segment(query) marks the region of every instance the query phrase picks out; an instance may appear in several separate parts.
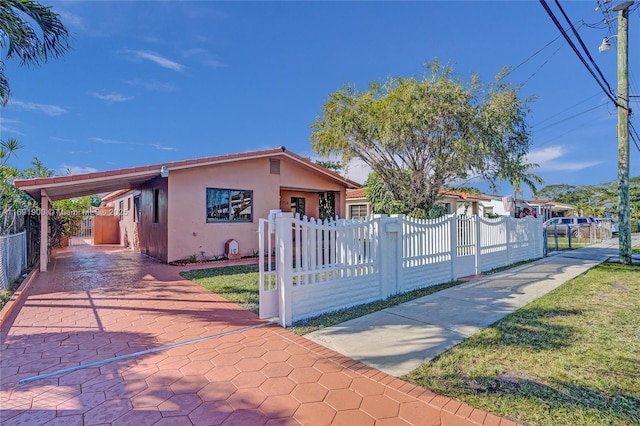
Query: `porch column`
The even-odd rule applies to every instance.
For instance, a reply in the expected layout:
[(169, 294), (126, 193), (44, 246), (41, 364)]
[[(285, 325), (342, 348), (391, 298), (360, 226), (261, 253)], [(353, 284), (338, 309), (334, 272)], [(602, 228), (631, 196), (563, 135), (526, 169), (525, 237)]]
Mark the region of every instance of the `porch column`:
[(49, 225), (48, 227), (49, 210), (51, 206), (50, 200), (45, 189), (41, 189), (40, 231), (40, 271), (46, 273), (49, 259), (48, 243)]

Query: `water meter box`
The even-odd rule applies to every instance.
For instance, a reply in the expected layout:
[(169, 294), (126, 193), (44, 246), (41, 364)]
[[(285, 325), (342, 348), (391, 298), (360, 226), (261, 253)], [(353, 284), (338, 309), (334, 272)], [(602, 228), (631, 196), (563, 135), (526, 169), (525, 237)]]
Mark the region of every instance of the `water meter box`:
[(239, 259), (241, 258), (239, 250), (239, 246), (237, 241), (233, 239), (229, 239), (225, 244), (225, 254), (228, 259)]

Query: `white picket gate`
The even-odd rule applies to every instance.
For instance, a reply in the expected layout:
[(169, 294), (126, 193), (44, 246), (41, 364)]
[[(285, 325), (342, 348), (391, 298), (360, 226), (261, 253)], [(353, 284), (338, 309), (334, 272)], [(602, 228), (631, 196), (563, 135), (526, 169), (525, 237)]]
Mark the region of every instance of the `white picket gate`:
[(260, 219), (259, 230), (260, 272), (260, 318), (277, 318), (282, 325), (287, 326), (298, 320), (341, 309), (387, 298), (392, 295), (451, 281), (523, 260), (539, 258), (543, 255), (542, 221), (534, 218), (514, 219), (507, 217), (496, 219), (469, 218), (449, 216), (433, 220), (419, 220), (407, 218), (402, 215), (377, 215), (366, 219), (324, 221), (295, 217), (290, 213), (272, 211), (268, 219)]

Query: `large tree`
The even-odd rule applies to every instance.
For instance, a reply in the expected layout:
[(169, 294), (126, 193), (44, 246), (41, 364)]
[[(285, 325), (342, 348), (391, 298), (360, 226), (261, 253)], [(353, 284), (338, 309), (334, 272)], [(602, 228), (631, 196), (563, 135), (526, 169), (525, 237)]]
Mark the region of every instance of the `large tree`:
[(18, 59), (21, 65), (32, 65), (36, 66), (46, 62), (50, 58), (56, 58), (62, 56), (69, 48), (68, 40), (69, 36), (68, 31), (62, 23), (58, 15), (49, 8), (31, 0), (0, 0), (0, 49), (6, 51), (5, 58), (0, 61), (0, 105), (6, 105), (10, 96), (10, 88), (4, 72), (5, 59)]
[(323, 115), (312, 124), (312, 146), (317, 153), (324, 156), (336, 153), (342, 156), (343, 163), (358, 157), (373, 169), (390, 197), (406, 214), (416, 210), (428, 211), (435, 203), (442, 187), (475, 177), (483, 179), (494, 187), (499, 181), (527, 182), (529, 166), (523, 160), (529, 148), (530, 136), (526, 120), (529, 99), (519, 98), (519, 87), (504, 82), (505, 70), (500, 73), (492, 83), (483, 84), (475, 74), (465, 83), (454, 72), (453, 67), (441, 65), (437, 60), (427, 66), (427, 72), (419, 78), (392, 77), (383, 83), (373, 83), (362, 93), (351, 84), (331, 94), (323, 109)]

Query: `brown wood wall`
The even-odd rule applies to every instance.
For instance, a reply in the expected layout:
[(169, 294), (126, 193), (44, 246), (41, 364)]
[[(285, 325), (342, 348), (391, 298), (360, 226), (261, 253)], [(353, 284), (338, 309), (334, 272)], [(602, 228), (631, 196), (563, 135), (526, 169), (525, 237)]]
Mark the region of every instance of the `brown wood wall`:
[[(163, 262), (167, 262), (168, 230), (168, 179), (159, 177), (144, 183), (140, 188), (141, 189), (140, 202), (140, 219), (138, 225), (140, 244), (140, 251)], [(159, 189), (158, 222), (154, 224), (154, 189)]]

